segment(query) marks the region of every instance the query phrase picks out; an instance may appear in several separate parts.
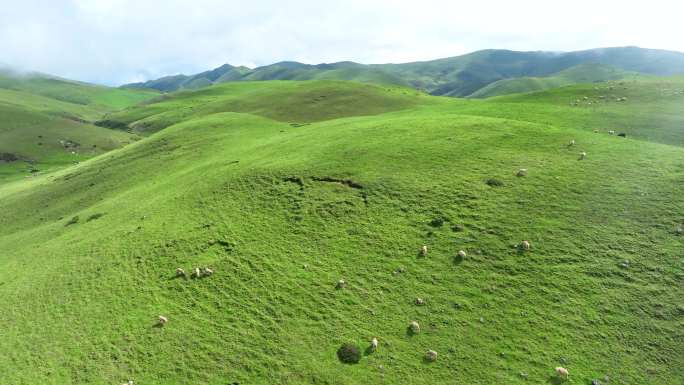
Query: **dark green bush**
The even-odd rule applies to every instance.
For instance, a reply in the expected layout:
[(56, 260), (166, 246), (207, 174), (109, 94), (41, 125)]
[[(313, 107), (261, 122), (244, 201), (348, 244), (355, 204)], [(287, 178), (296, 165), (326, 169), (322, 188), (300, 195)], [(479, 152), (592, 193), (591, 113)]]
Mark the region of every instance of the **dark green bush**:
[(361, 354), (360, 350), (356, 345), (349, 343), (345, 343), (338, 349), (337, 354), (339, 359), (344, 363), (352, 364), (359, 362), (361, 358)]
[(491, 178), (486, 181), (486, 184), (492, 187), (500, 187), (504, 185), (504, 183), (497, 179)]

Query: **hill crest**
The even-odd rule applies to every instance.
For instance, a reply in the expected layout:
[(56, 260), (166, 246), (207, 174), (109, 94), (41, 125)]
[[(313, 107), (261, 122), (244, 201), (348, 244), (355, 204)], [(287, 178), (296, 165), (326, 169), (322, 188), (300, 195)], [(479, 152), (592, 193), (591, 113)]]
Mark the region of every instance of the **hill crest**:
[(284, 61), (255, 68), (237, 67), (227, 64), (213, 70), (194, 75), (178, 75), (121, 86), (129, 88), (153, 88), (167, 93), (183, 89), (196, 89), (224, 82), (278, 80), (312, 80), (316, 79), (347, 80), (373, 83), (409, 86), (434, 95), (460, 97), (470, 96), (487, 86), (500, 80), (529, 77), (547, 77), (581, 64), (593, 63), (611, 66), (621, 70), (656, 75), (684, 74), (684, 53), (679, 52), (635, 47), (630, 46), (593, 49), (573, 52), (521, 51), (490, 49), (477, 51), (463, 55), (433, 60), (396, 64), (363, 64), (347, 61), (317, 64), (306, 64), (293, 61)]

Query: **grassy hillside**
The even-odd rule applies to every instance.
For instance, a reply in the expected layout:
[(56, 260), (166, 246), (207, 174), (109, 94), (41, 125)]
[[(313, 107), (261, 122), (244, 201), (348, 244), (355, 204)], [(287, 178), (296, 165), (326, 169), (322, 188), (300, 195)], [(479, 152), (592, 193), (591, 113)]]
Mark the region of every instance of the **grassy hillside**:
[(236, 67), (226, 64), (213, 70), (190, 76), (182, 75), (170, 76), (142, 83), (126, 84), (123, 89), (155, 89), (166, 92), (171, 92), (181, 90), (193, 90), (216, 84), (239, 81), (304, 80), (345, 80), (387, 85), (395, 85), (408, 86), (407, 82), (398, 77), (379, 69), (374, 69), (362, 64), (347, 62), (342, 62), (329, 64), (309, 65), (296, 62), (282, 62), (253, 69), (242, 67)]
[(584, 130), (590, 132), (597, 130), (602, 134), (612, 130), (616, 133), (625, 133), (627, 137), (684, 147), (684, 78), (645, 78), (637, 80), (612, 81), (599, 84), (581, 84), (525, 94), (518, 94), (492, 98), (485, 101), (465, 100), (454, 101), (462, 113), (509, 119), (537, 122), (560, 127)]
[[(616, 79), (616, 74), (604, 67), (611, 67), (622, 71), (654, 75), (667, 75), (684, 74), (684, 53), (629, 47), (616, 47), (564, 53), (546, 52), (522, 52), (503, 50), (485, 50), (449, 58), (414, 63), (367, 65), (351, 62), (311, 65), (294, 62), (282, 62), (253, 69), (225, 65), (210, 71), (191, 76), (179, 75), (123, 86), (134, 88), (152, 88), (167, 92), (183, 89), (196, 89), (218, 83), (232, 81), (303, 80), (323, 79), (334, 80), (349, 80), (381, 84), (409, 86), (434, 95), (453, 96), (469, 96), (482, 92), (486, 94), (477, 97), (490, 96), (501, 93), (483, 89), (494, 83), (508, 79), (517, 79), (510, 82), (493, 86), (496, 91), (507, 90), (524, 92), (589, 81)], [(561, 79), (536, 79), (560, 73)]]
[[(141, 90), (119, 89), (76, 82), (42, 75), (14, 75), (0, 72), (0, 89), (22, 92), (32, 95), (37, 95), (78, 106), (86, 106), (91, 115), (86, 115), (85, 118), (94, 118), (100, 113), (123, 108), (136, 104), (157, 95), (157, 91), (147, 90)], [(63, 105), (57, 111), (63, 111)]]
[(480, 89), (468, 96), (474, 98), (484, 98), (519, 93), (538, 91), (581, 83), (593, 83), (630, 78), (632, 79), (644, 76), (637, 73), (624, 71), (616, 68), (599, 64), (589, 63), (572, 67), (555, 74), (544, 77), (525, 77), (499, 80)]
[(541, 52), (522, 52), (503, 50), (483, 50), (466, 55), (432, 61), (401, 64), (382, 65), (378, 67), (407, 80), (416, 88), (423, 89), (435, 95), (454, 96), (469, 96), (490, 84), (503, 79), (547, 76), (583, 64), (599, 64), (613, 67), (627, 71), (656, 75), (665, 75), (684, 74), (684, 53), (629, 47), (615, 47), (563, 53)]
[[(611, 384), (682, 384), (684, 307), (684, 243), (675, 228), (684, 223), (684, 147), (594, 133), (576, 122), (595, 107), (568, 105), (572, 89), (515, 98), (461, 101), (351, 83), (331, 82), (274, 82), (213, 87), (125, 111), (132, 120), (188, 109), (187, 113), (170, 116), (168, 127), (134, 144), (52, 174), (0, 186), (0, 294), (6, 303), (0, 318), (0, 370), (6, 382), (24, 384), (117, 384), (133, 378), (136, 384), (426, 384), (558, 384), (552, 368), (565, 365), (570, 371), (569, 384), (586, 384), (609, 375)], [(355, 365), (340, 364), (335, 352), (342, 343), (353, 342), (365, 350), (374, 336), (380, 347)], [(656, 93), (649, 83), (644, 89), (633, 85), (624, 91), (630, 100), (669, 100), (669, 93)], [(209, 265), (216, 273), (203, 279), (175, 278), (176, 267), (191, 268)], [(421, 324), (421, 333), (411, 336), (406, 329), (413, 319)], [(635, 118), (650, 112), (655, 120), (660, 112), (625, 108)], [(422, 360), (427, 348), (439, 352), (436, 363)], [(339, 98), (337, 103), (312, 102), (311, 95)], [(523, 240), (531, 241), (531, 250), (524, 252), (515, 247)], [(170, 320), (163, 328), (154, 326), (159, 314)], [(429, 247), (427, 258), (417, 255), (422, 244)], [(682, 127), (660, 127), (679, 136)], [(529, 170), (526, 177), (514, 176), (520, 167)], [(343, 290), (334, 289), (340, 278), (348, 283)], [(468, 251), (465, 259), (456, 258), (458, 250)], [(416, 296), (425, 299), (425, 306), (415, 305)], [(670, 80), (671, 93), (680, 85)]]
[(19, 76), (3, 72), (0, 77), (0, 154), (4, 154), (0, 160), (0, 183), (13, 179), (81, 161), (131, 142), (135, 140), (135, 136), (124, 132), (117, 132), (92, 125), (92, 121), (99, 119), (105, 113), (136, 104), (157, 95), (157, 92), (107, 88), (36, 75)]
[(241, 112), (263, 116), (296, 124), (300, 124), (354, 115), (371, 115), (389, 111), (398, 110), (420, 104), (430, 104), (439, 102), (423, 94), (408, 88), (334, 81), (287, 82), (278, 81), (268, 82), (244, 82), (223, 84), (193, 92), (182, 92), (169, 95), (159, 102), (110, 114), (97, 124), (105, 127), (132, 129), (138, 132), (154, 132), (181, 121), (222, 112)]

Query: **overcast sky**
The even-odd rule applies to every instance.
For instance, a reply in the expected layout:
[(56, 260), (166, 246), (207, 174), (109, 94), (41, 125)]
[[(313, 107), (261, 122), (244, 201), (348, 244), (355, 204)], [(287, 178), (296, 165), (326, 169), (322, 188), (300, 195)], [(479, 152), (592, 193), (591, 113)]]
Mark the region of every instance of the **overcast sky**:
[(486, 1), (428, 0), (413, 1), (385, 0), (121, 0), (0, 0), (0, 62), (19, 69), (39, 71), (74, 79), (112, 85), (144, 80), (170, 74), (199, 72), (227, 63), (252, 67), (287, 60), (315, 63), (348, 60), (366, 63), (405, 62), (454, 56), (485, 48), (564, 51), (599, 47), (628, 45), (684, 51), (684, 6), (673, 0), (630, 1), (570, 0), (563, 1), (509, 0)]

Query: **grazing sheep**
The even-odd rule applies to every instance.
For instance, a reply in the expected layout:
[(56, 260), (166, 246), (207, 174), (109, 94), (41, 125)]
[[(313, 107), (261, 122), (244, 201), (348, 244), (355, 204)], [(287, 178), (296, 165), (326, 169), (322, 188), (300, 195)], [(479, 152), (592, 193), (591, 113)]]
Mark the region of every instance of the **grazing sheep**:
[(186, 276), (186, 274), (185, 270), (179, 267), (176, 270), (176, 276), (178, 277), (182, 277)]
[(128, 382), (121, 384), (124, 385), (134, 385), (134, 382), (131, 380), (127, 381)]
[(436, 351), (432, 350), (428, 350), (425, 355), (425, 359), (430, 362), (432, 362), (436, 361), (438, 354)]
[(168, 318), (162, 315), (159, 315), (158, 318), (158, 325), (160, 326), (164, 326), (167, 322), (168, 324)]
[(580, 155), (580, 160), (582, 160), (586, 158), (587, 154), (586, 152), (581, 152)]
[(568, 143), (568, 147), (574, 146), (576, 143), (576, 142), (574, 139), (572, 140)]
[(420, 333), (420, 326), (418, 322), (416, 321), (412, 321), (409, 326), (409, 328), (412, 334), (416, 334)]
[(213, 270), (207, 267), (205, 267), (204, 266), (203, 273), (206, 276), (210, 276), (214, 273)]
[(557, 367), (556, 366), (555, 371), (559, 377), (567, 379), (569, 375), (569, 370), (563, 367)]
[(198, 267), (194, 269), (193, 273), (193, 277), (198, 278), (202, 277), (201, 276), (201, 271), (199, 267)]
[(609, 135), (614, 135), (615, 133), (615, 131), (614, 130), (610, 130), (608, 131)]
[(423, 257), (427, 256), (428, 252), (428, 248), (425, 244), (424, 247), (423, 245), (420, 251), (420, 255)]
[(341, 279), (337, 282), (336, 287), (336, 289), (341, 290), (339, 289), (344, 289), (346, 286), (346, 282), (342, 279)]
[(463, 259), (467, 257), (467, 253), (463, 250), (459, 250), (458, 253), (458, 257), (462, 258)]
[(527, 176), (527, 169), (519, 169), (516, 174), (518, 177), (522, 177)]
[(523, 250), (528, 250), (532, 247), (531, 246), (530, 242), (525, 240), (521, 242), (520, 247)]
[(421, 298), (419, 297), (415, 299), (415, 304), (419, 306), (421, 306), (425, 304), (425, 301)]
[(371, 347), (370, 345), (371, 351), (376, 351), (378, 347), (378, 342), (377, 338), (374, 337), (371, 341)]

